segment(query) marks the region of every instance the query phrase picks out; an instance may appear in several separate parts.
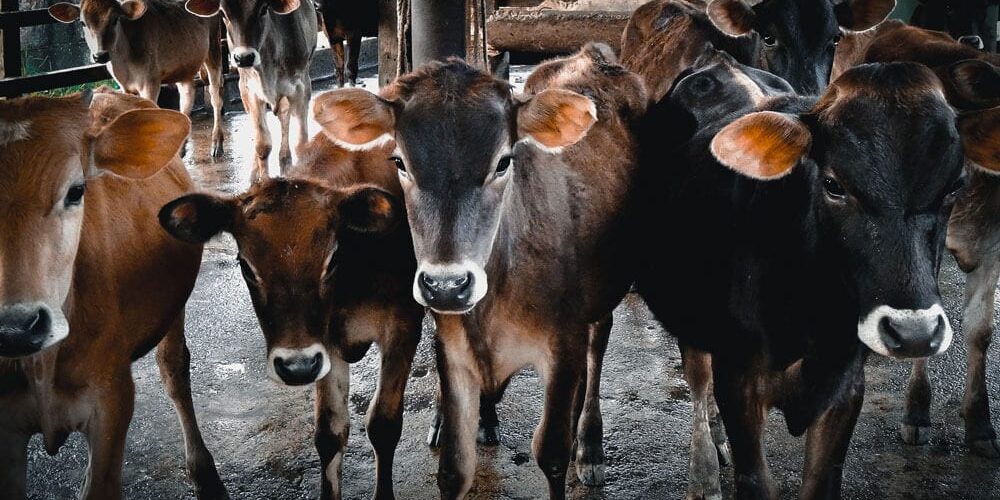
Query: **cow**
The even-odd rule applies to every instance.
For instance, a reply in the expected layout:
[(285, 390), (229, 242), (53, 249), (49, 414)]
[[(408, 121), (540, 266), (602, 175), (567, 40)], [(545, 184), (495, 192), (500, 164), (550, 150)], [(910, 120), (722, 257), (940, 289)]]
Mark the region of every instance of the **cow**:
[(253, 179), (258, 180), (268, 176), (268, 160), (272, 148), (270, 133), (266, 121), (265, 111), (272, 110), (279, 118), (281, 130), (279, 157), (280, 170), (283, 174), (291, 165), (292, 158), (289, 143), (290, 117), (296, 118), (298, 132), (296, 150), (300, 150), (309, 139), (307, 121), (308, 104), (311, 98), (310, 64), (317, 42), (318, 23), (315, 8), (311, 1), (289, 0), (186, 0), (185, 7), (189, 12), (202, 17), (213, 17), (221, 11), (227, 31), (232, 63), (238, 68), (240, 92), (243, 104), (255, 127), (254, 134), (256, 157)]
[[(951, 206), (965, 185), (962, 139), (968, 126), (945, 101), (941, 83), (928, 68), (911, 62), (861, 65), (841, 75), (820, 98), (789, 96), (770, 97), (747, 91), (736, 108), (752, 103), (751, 113), (723, 113), (721, 118), (698, 124), (699, 111), (747, 86), (731, 86), (719, 93), (717, 82), (692, 74), (677, 83), (670, 95), (648, 111), (640, 138), (643, 227), (652, 234), (657, 227), (684, 238), (683, 243), (661, 238), (648, 240), (638, 287), (654, 314), (681, 343), (709, 353), (714, 391), (732, 450), (737, 498), (776, 498), (778, 493), (768, 470), (762, 440), (768, 408), (779, 408), (792, 435), (807, 434), (801, 498), (839, 497), (843, 463), (864, 396), (864, 363), (870, 350), (894, 358), (926, 357), (946, 350), (953, 332), (942, 307), (936, 278)], [(964, 152), (977, 161), (996, 161), (969, 147)]]
[(226, 498), (226, 491), (198, 428), (191, 395), (188, 351), (184, 337), (184, 306), (198, 276), (202, 247), (175, 241), (158, 226), (156, 216), (161, 205), (194, 187), (177, 153), (189, 132), (190, 120), (175, 111), (157, 109), (153, 103), (138, 97), (106, 92), (59, 98), (30, 97), (0, 102), (0, 235), (0, 360), (0, 497), (26, 498), (26, 449), (30, 436), (41, 432), (46, 452), (56, 454), (72, 431), (85, 433), (89, 447), (89, 466), (80, 496), (85, 499), (113, 499), (122, 497), (122, 464), (135, 396), (130, 364), (157, 346), (157, 360), (167, 392), (176, 408), (183, 432), (189, 474), (200, 498)]
[(702, 54), (702, 47), (708, 42), (732, 55), (741, 63), (766, 70), (788, 81), (796, 91), (804, 95), (819, 94), (828, 83), (835, 48), (844, 33), (869, 29), (885, 19), (895, 5), (895, 0), (769, 0), (754, 3), (743, 0), (654, 0), (635, 9), (627, 24), (622, 37), (622, 61), (624, 66), (643, 77), (653, 101), (659, 101), (671, 87), (676, 77)]
[(211, 149), (212, 157), (221, 157), (224, 152), (224, 133), (222, 128), (223, 106), (223, 75), (221, 37), (221, 25), (217, 18), (196, 18), (187, 13), (181, 5), (169, 0), (83, 0), (79, 6), (64, 1), (48, 6), (48, 13), (59, 22), (72, 23), (78, 20), (83, 24), (85, 39), (95, 63), (107, 64), (110, 73), (123, 91), (157, 102), (161, 84), (175, 84), (180, 94), (180, 111), (190, 116), (195, 100), (195, 78), (202, 70), (207, 77), (209, 93), (214, 113)]
[(604, 472), (597, 380), (614, 309), (633, 282), (629, 219), (634, 163), (632, 127), (649, 102), (641, 80), (618, 65), (612, 50), (604, 44), (588, 44), (576, 55), (540, 66), (525, 84), (526, 95), (513, 95), (509, 85), (457, 59), (430, 63), (400, 78), (378, 96), (358, 89), (335, 90), (316, 99), (335, 129), (327, 133), (350, 148), (369, 149), (394, 140), (396, 148), (393, 158), (402, 185), (418, 268), (411, 283), (414, 298), (431, 309), (437, 326), (436, 345), (443, 417), (438, 482), (443, 499), (463, 498), (473, 486), (476, 462), (476, 432), (480, 394), (496, 394), (523, 365), (534, 365), (545, 381), (545, 405), (532, 445), (535, 457), (547, 479), (550, 498), (563, 498), (575, 428), (577, 475), (591, 482)]
[[(324, 28), (331, 45), (337, 76), (337, 87), (343, 87), (346, 83), (352, 86), (357, 86), (358, 68), (360, 56), (362, 36), (376, 36), (378, 32), (378, 2), (356, 2), (348, 0), (321, 0), (319, 10), (322, 15)], [(346, 42), (346, 65), (344, 43)]]

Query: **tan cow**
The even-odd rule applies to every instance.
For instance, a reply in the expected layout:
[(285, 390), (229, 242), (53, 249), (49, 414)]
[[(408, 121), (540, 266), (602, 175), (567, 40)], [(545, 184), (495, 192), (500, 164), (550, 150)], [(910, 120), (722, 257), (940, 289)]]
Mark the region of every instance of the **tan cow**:
[(102, 92), (57, 99), (34, 97), (0, 102), (0, 257), (0, 499), (25, 498), (26, 447), (32, 434), (42, 433), (46, 450), (54, 455), (73, 431), (86, 433), (90, 451), (88, 473), (80, 496), (85, 499), (113, 499), (122, 497), (121, 475), (126, 435), (133, 412), (134, 394), (131, 363), (158, 345), (157, 359), (168, 394), (174, 401), (183, 430), (189, 471), (200, 497), (226, 497), (226, 493), (197, 425), (190, 392), (189, 355), (184, 338), (184, 307), (198, 273), (202, 246), (177, 242), (159, 227), (156, 213), (165, 202), (193, 188), (177, 152), (191, 129), (188, 118), (174, 111), (157, 109), (154, 104), (138, 97)]

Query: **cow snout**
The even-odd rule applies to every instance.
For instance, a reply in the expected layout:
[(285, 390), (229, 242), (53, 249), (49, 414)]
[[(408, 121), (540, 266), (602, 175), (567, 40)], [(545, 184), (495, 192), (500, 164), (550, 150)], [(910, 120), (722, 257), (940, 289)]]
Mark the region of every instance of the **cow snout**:
[(93, 53), (92, 58), (95, 63), (102, 64), (108, 63), (110, 60), (110, 55), (108, 51), (102, 51)]
[(434, 274), (423, 272), (419, 274), (418, 282), (423, 299), (433, 308), (440, 311), (462, 311), (468, 309), (471, 305), (472, 291), (475, 279), (471, 272), (462, 272), (440, 273)]
[(242, 68), (249, 68), (258, 64), (260, 58), (257, 50), (244, 47), (239, 47), (233, 50), (232, 55), (233, 61), (236, 66)]
[(47, 306), (38, 304), (34, 305), (19, 305), (0, 308), (0, 357), (19, 357), (33, 354), (43, 349), (53, 333), (53, 324), (52, 315)]
[(324, 377), (329, 371), (331, 367), (328, 355), (323, 347), (318, 344), (302, 349), (275, 348), (270, 354), (269, 373), (272, 379), (285, 384), (293, 386), (310, 384)]
[(924, 357), (944, 352), (950, 345), (953, 333), (948, 318), (938, 303), (930, 308), (917, 310), (909, 309), (897, 309), (886, 306), (881, 306), (873, 310), (859, 325), (859, 337), (869, 348), (882, 355), (898, 358), (913, 358)]

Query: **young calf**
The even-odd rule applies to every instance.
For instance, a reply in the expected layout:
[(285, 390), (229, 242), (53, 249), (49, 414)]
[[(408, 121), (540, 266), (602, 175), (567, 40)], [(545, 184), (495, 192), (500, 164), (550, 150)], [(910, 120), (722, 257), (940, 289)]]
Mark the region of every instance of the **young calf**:
[(475, 446), (480, 394), (495, 395), (521, 366), (534, 365), (545, 381), (545, 408), (533, 441), (534, 454), (548, 481), (551, 498), (564, 498), (566, 473), (576, 428), (579, 475), (602, 468), (597, 404), (583, 404), (585, 394), (595, 400), (603, 345), (587, 349), (606, 340), (613, 309), (628, 290), (633, 277), (628, 213), (634, 168), (632, 123), (644, 110), (647, 100), (641, 80), (618, 66), (609, 47), (589, 44), (578, 55), (540, 67), (526, 85), (528, 95), (513, 97), (509, 85), (454, 59), (427, 65), (399, 79), (379, 96), (359, 90), (338, 90), (319, 97), (316, 106), (324, 110), (330, 136), (354, 149), (372, 149), (395, 139), (394, 160), (402, 184), (418, 266), (412, 282), (413, 297), (434, 311), (443, 418), (438, 481), (443, 498), (463, 498), (472, 487), (476, 463)]
[(189, 116), (195, 99), (194, 77), (203, 69), (207, 77), (214, 114), (211, 155), (219, 158), (223, 153), (222, 113), (223, 115), (221, 27), (218, 18), (196, 18), (186, 12), (181, 4), (168, 0), (83, 0), (79, 6), (63, 2), (48, 7), (49, 14), (59, 22), (70, 23), (80, 20), (84, 27), (85, 38), (95, 63), (108, 63), (109, 71), (122, 90), (157, 102), (161, 84), (175, 83), (180, 93), (180, 111)]
[(898, 63), (856, 67), (834, 82), (821, 99), (748, 95), (758, 111), (741, 117), (739, 112), (684, 130), (677, 149), (662, 148), (679, 138), (663, 136), (663, 129), (673, 123), (695, 121), (704, 102), (718, 97), (710, 82), (693, 78), (680, 82), (668, 98), (650, 110), (642, 139), (642, 162), (649, 228), (661, 227), (696, 244), (648, 244), (647, 268), (640, 274), (639, 289), (663, 325), (683, 342), (711, 353), (715, 396), (732, 446), (738, 497), (777, 498), (764, 455), (763, 434), (768, 408), (781, 408), (791, 434), (808, 432), (801, 498), (839, 497), (842, 467), (864, 394), (864, 362), (869, 350), (896, 358), (929, 356), (947, 349), (953, 334), (941, 305), (936, 278), (951, 206), (964, 184), (961, 130), (936, 77), (922, 65)]
[(291, 152), (289, 144), (290, 118), (294, 116), (298, 124), (297, 151), (308, 141), (307, 110), (311, 95), (310, 63), (317, 43), (318, 20), (312, 1), (288, 0), (187, 0), (185, 7), (193, 14), (204, 17), (213, 17), (221, 11), (226, 25), (232, 61), (240, 73), (240, 93), (245, 108), (255, 126), (254, 136), (256, 152), (255, 179), (268, 177), (268, 159), (272, 148), (270, 133), (264, 115), (270, 109), (278, 116), (281, 128), (281, 143), (279, 151), (279, 164), (283, 174), (291, 164)]
[(121, 471), (134, 394), (131, 363), (158, 345), (157, 360), (168, 393), (175, 405), (183, 431), (189, 473), (201, 498), (223, 498), (227, 494), (198, 428), (191, 398), (188, 353), (184, 338), (184, 308), (200, 266), (201, 247), (177, 242), (159, 228), (155, 217), (162, 204), (194, 187), (176, 153), (189, 133), (189, 119), (173, 111), (156, 109), (152, 102), (123, 94), (100, 93), (57, 99), (33, 97), (0, 102), (0, 263), (0, 498), (25, 498), (26, 447), (32, 434), (42, 433), (46, 450), (54, 455), (73, 431), (85, 433), (91, 454), (81, 499), (105, 500), (122, 497)]
[(238, 259), (267, 343), (268, 375), (277, 382), (293, 385), (316, 383), (316, 446), (322, 461), (322, 498), (341, 498), (342, 461), (349, 433), (349, 364), (361, 360), (373, 342), (378, 345), (382, 360), (378, 387), (368, 411), (365, 427), (375, 453), (377, 472), (374, 498), (393, 498), (392, 473), (393, 455), (402, 431), (402, 399), (421, 332), (424, 308), (413, 300), (410, 289), (416, 265), (401, 203), (397, 201), (402, 194), (391, 157), (392, 147), (353, 153), (337, 146), (321, 134), (310, 141), (292, 175), (303, 178), (264, 180), (236, 198), (194, 193), (165, 205), (159, 219), (168, 232), (185, 241), (203, 242), (224, 230), (235, 237), (239, 250)]

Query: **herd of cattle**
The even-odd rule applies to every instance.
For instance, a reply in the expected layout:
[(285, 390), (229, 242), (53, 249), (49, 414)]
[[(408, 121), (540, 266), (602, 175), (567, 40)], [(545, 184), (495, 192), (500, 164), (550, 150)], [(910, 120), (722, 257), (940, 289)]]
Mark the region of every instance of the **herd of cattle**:
[[(531, 445), (553, 498), (563, 498), (570, 460), (584, 485), (601, 485), (605, 478), (599, 380), (614, 309), (633, 285), (680, 345), (694, 404), (688, 498), (720, 498), (720, 462), (733, 461), (738, 498), (776, 498), (762, 443), (767, 410), (779, 408), (792, 435), (807, 434), (801, 498), (839, 498), (843, 465), (864, 396), (864, 364), (869, 353), (914, 360), (900, 436), (909, 444), (926, 443), (930, 424), (927, 357), (945, 351), (954, 338), (942, 305), (936, 278), (946, 246), (969, 276), (962, 327), (969, 349), (967, 388), (962, 410), (970, 451), (1000, 459), (984, 378), (1000, 259), (1000, 59), (941, 34), (886, 19), (894, 0), (655, 0), (636, 10), (623, 33), (621, 55), (599, 42), (536, 67), (520, 95), (504, 82), (455, 58), (422, 66), (374, 94), (362, 89), (339, 89), (312, 98), (307, 68), (316, 42), (317, 18), (312, 2), (295, 0), (84, 0), (80, 7), (62, 2), (49, 9), (59, 21), (82, 20), (95, 61), (107, 62), (126, 94), (101, 91), (62, 98), (25, 97), (0, 104), (0, 498), (25, 498), (27, 442), (37, 432), (54, 455), (73, 431), (87, 434), (90, 456), (82, 498), (120, 498), (125, 439), (135, 401), (130, 365), (155, 347), (162, 378), (181, 421), (189, 474), (199, 498), (225, 498), (227, 491), (200, 433), (192, 401), (183, 312), (198, 273), (203, 243), (224, 231), (236, 239), (240, 267), (267, 343), (267, 373), (279, 383), (316, 386), (316, 445), (321, 461), (322, 498), (338, 498), (349, 423), (349, 367), (377, 343), (382, 367), (365, 423), (377, 462), (375, 498), (393, 498), (392, 459), (402, 431), (403, 395), (427, 310), (434, 318), (440, 401), (427, 443), (441, 448), (438, 478), (442, 498), (463, 498), (474, 485), (477, 443), (498, 442), (496, 406), (514, 372), (531, 364), (544, 379), (544, 411)], [(211, 153), (221, 155), (221, 57), (219, 11), (225, 24), (245, 106), (256, 126), (256, 182), (238, 197), (198, 192), (177, 153), (189, 136), (189, 119), (152, 103), (162, 82), (178, 82), (184, 113), (192, 109), (195, 74), (205, 72), (216, 113)], [(282, 124), (281, 178), (267, 178), (270, 137), (263, 117), (270, 109)], [(303, 137), (293, 166), (287, 130), (294, 114)], [(306, 143), (307, 104), (322, 131)]]

